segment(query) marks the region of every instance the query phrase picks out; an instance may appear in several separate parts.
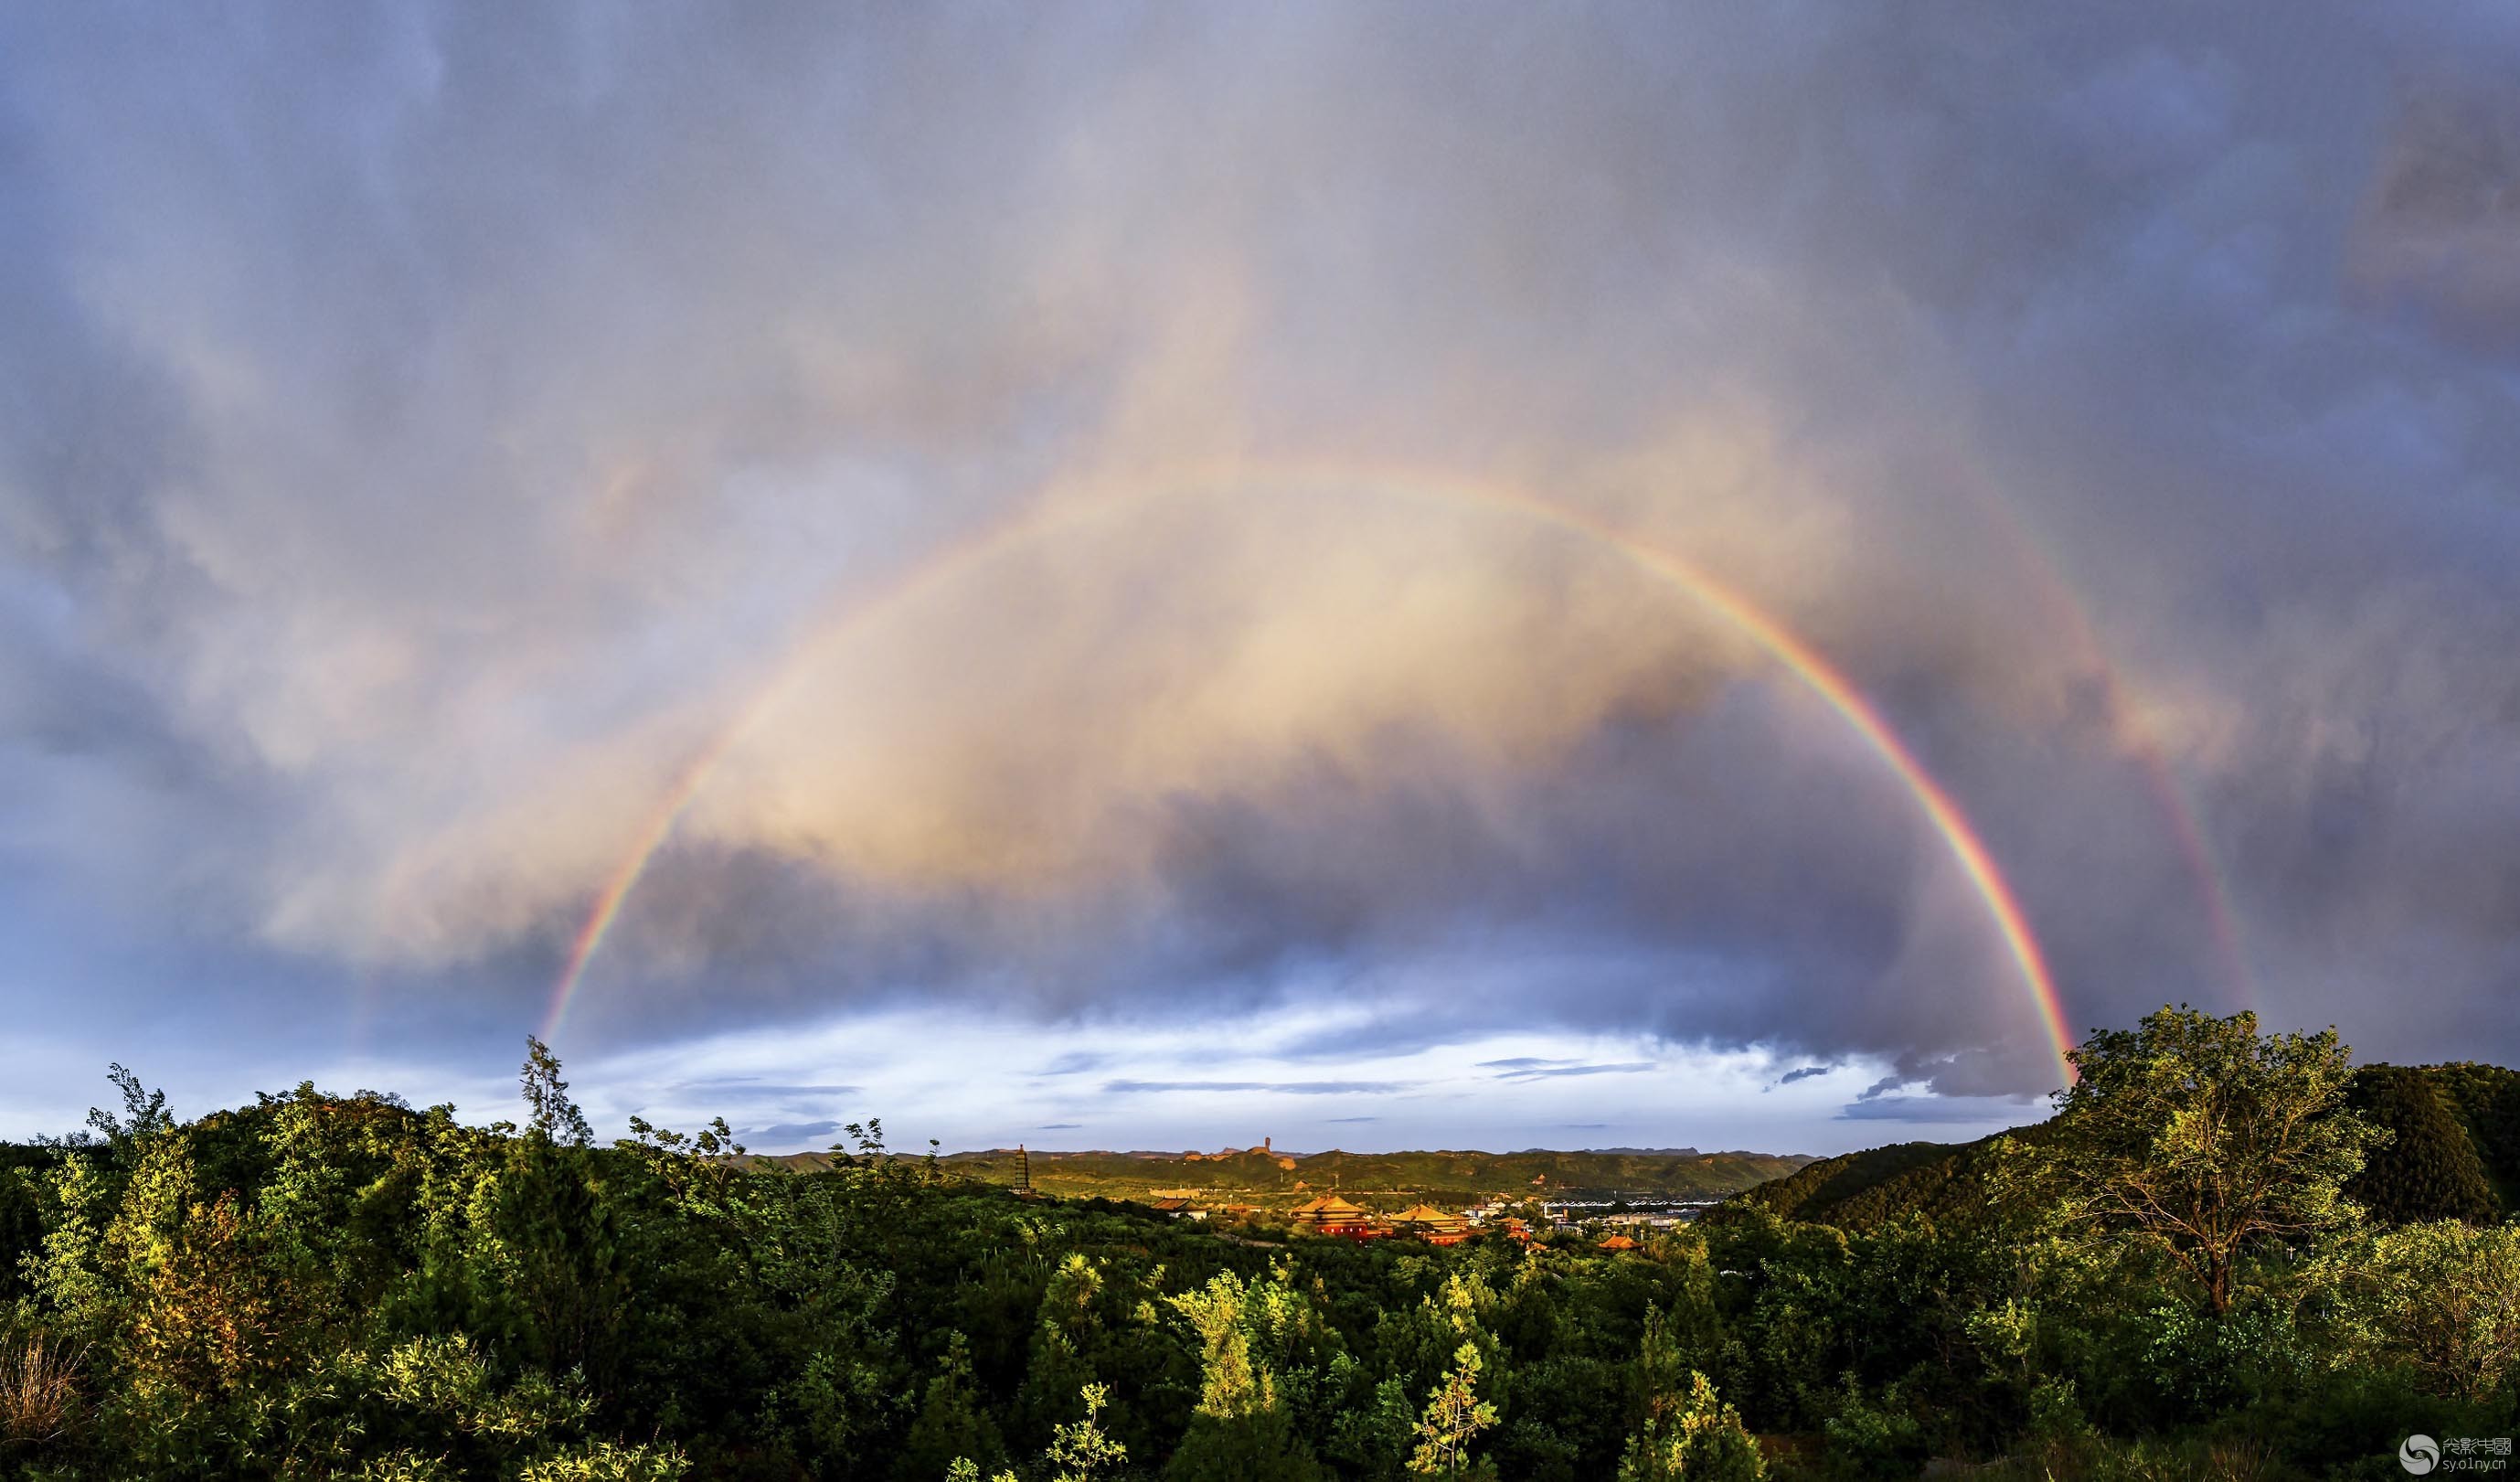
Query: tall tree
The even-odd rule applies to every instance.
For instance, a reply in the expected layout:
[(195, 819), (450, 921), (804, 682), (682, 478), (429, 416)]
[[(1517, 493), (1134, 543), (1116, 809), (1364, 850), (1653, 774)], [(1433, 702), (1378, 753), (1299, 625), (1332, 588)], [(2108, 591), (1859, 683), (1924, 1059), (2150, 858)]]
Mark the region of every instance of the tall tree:
[(1265, 1309), (1271, 1297), (1289, 1295), (1273, 1280), (1249, 1287), (1230, 1270), (1213, 1278), (1205, 1287), (1168, 1297), (1167, 1302), (1190, 1322), (1201, 1343), (1201, 1399), (1174, 1458), (1163, 1472), (1167, 1482), (1313, 1482), (1322, 1472), (1281, 1403), (1274, 1374), (1251, 1351), (1256, 1307)]
[(976, 1382), (967, 1338), (959, 1331), (948, 1332), (946, 1349), (933, 1375), (925, 1382), (922, 1406), (894, 1460), (893, 1475), (905, 1482), (927, 1482), (945, 1472), (955, 1459), (969, 1458), (980, 1471), (1000, 1466), (1006, 1449)]
[(2250, 1011), (2221, 1018), (2182, 1006), (2155, 1010), (2133, 1031), (2097, 1031), (2072, 1054), (2078, 1082), (2058, 1096), (2058, 1155), (2067, 1179), (2066, 1215), (2088, 1228), (2156, 1249), (2192, 1281), (2216, 1316), (2229, 1310), (2239, 1262), (2255, 1247), (2351, 1223), (2361, 1211), (2343, 1192), (2381, 1135), (2345, 1104), (2352, 1078), (2350, 1053), (2333, 1031), (2262, 1036)]
[(583, 1148), (592, 1143), (592, 1130), (578, 1107), (567, 1096), (567, 1083), (560, 1078), (561, 1062), (547, 1045), (536, 1037), (528, 1035), (528, 1055), (520, 1069), (521, 1095), (529, 1109), (528, 1127), (556, 1143)]

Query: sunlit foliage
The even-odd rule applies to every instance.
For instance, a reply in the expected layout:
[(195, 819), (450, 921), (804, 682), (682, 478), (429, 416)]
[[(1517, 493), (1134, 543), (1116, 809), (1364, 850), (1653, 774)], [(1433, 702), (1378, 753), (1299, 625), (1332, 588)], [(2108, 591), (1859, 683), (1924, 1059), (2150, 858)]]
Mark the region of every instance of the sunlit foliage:
[[(2004, 1477), (2385, 1475), (2404, 1434), (2498, 1436), (2520, 1430), (2520, 1227), (2479, 1216), (2476, 1170), (2499, 1201), (2506, 1073), (2473, 1065), (2356, 1082), (2331, 1036), (2262, 1038), (2251, 1021), (2166, 1010), (2131, 1033), (2094, 1036), (2058, 1120), (1939, 1162), (1903, 1153), (1886, 1179), (1824, 1169), (1783, 1207), (1860, 1209), (1844, 1228), (1793, 1219), (1757, 1197), (1614, 1253), (1581, 1231), (1523, 1245), (1494, 1235), (1455, 1247), (1293, 1238), (1270, 1222), (1208, 1227), (1107, 1201), (1024, 1200), (885, 1148), (880, 1123), (854, 1125), (825, 1173), (787, 1173), (745, 1157), (723, 1122), (686, 1135), (633, 1119), (630, 1138), (597, 1146), (547, 1048), (528, 1047), (522, 1125), (476, 1126), (381, 1095), (297, 1089), (183, 1123), (127, 1069), (112, 1073), (122, 1105), (78, 1135), (0, 1159), (0, 1478), (866, 1479), (887, 1482), (1400, 1482), (1418, 1476), (1544, 1481), (1901, 1477), (1965, 1464)], [(2352, 1198), (2373, 1188), (2417, 1210), (2452, 1197), (2469, 1218), (2398, 1221)], [(2433, 1149), (2402, 1171), (2363, 1115)], [(2469, 1136), (2473, 1166), (2435, 1155)]]

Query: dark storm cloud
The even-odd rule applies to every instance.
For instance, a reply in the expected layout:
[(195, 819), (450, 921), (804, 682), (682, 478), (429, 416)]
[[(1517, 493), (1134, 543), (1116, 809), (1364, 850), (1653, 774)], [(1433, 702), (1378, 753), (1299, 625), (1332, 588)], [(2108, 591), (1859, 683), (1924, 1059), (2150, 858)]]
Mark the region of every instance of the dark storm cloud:
[[(543, 1017), (562, 953), (660, 798), (829, 613), (1063, 478), (1092, 489), (1142, 467), (1294, 459), (1477, 470), (1688, 549), (1840, 663), (1970, 815), (2021, 895), (2080, 1030), (2179, 999), (2343, 1029), (2367, 1055), (2520, 1055), (2520, 30), (2497, 8), (2040, 12), (1077, 10), (1020, 28), (934, 16), (409, 8), (350, 13), (23, 10), (0, 20), (0, 937), (35, 1028), (180, 1016), (194, 973), (242, 1020), (335, 1025), (460, 1057)], [(1246, 510), (1100, 533), (987, 568), (845, 654), (725, 764), (640, 880), (572, 1011), (590, 1034), (657, 1040), (914, 999), (953, 1014), (1216, 1022), (1285, 1061), (1407, 1050), (1532, 1024), (1738, 1047), (1893, 1070), (1845, 1114), (1920, 1121), (2054, 1078), (2034, 1010), (1944, 840), (1844, 725), (1717, 623), (1581, 542), (1372, 503), (1313, 508), (1262, 482)], [(1105, 1079), (1102, 1091), (1395, 1092), (1401, 1081)], [(1647, 1065), (1525, 1055), (1480, 1068), (1538, 1083)], [(717, 1083), (722, 1099), (858, 1095), (856, 1085)], [(1121, 1076), (1123, 1059), (1079, 1052), (1033, 1074)], [(1353, 1021), (1279, 1031), (1287, 1004), (1339, 1005)]]
[(2461, 77), (2437, 75), (2400, 88), (2396, 116), (2348, 258), (2361, 285), (2388, 301), (2421, 310), (2438, 334), (2508, 352), (2520, 339), (2520, 101), (2508, 88), (2480, 85)]
[(1833, 1067), (1822, 1065), (1817, 1065), (1798, 1068), (1787, 1072), (1779, 1078), (1778, 1084), (1784, 1085), (1828, 1074)]

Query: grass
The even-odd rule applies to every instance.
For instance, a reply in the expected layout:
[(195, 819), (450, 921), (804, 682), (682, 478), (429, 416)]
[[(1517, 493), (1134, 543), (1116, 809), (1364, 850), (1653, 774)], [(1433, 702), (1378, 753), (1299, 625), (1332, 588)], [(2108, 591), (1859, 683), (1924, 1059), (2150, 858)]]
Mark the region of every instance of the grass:
[(19, 1341), (12, 1352), (0, 1348), (0, 1438), (11, 1442), (40, 1444), (56, 1439), (70, 1430), (79, 1412), (79, 1355), (39, 1336)]

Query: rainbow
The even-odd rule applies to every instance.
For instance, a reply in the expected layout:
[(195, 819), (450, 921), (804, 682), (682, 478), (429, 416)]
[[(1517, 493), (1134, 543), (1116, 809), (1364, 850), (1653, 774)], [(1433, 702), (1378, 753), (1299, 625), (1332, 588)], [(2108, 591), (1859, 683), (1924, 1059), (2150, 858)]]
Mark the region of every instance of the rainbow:
[(1412, 472), (1261, 464), (1148, 480), (1083, 504), (1039, 497), (1004, 519), (946, 547), (848, 607), (805, 641), (757, 696), (683, 768), (634, 834), (629, 849), (606, 880), (573, 941), (552, 995), (541, 1037), (555, 1039), (593, 961), (653, 856), (671, 835), (677, 822), (728, 754), (762, 725), (831, 651), (876, 619), (989, 560), (1086, 521), (1144, 507), (1152, 500), (1261, 482), (1282, 489), (1306, 487), (1345, 493), (1370, 492), (1502, 513), (1573, 535), (1617, 553), (1645, 574), (1673, 586), (1750, 642), (1828, 706), (1896, 776), (1975, 890), (2031, 1000), (2063, 1080), (2074, 1079), (2066, 1053), (2074, 1045), (2061, 997), (2024, 909), (1981, 837), (1958, 805), (1850, 679), (1811, 645), (1742, 595), (1692, 562), (1608, 522), (1520, 491)]
[(1971, 464), (1968, 485), (1980, 510), (2012, 545), (2019, 564), (2039, 578), (2050, 612), (2060, 619), (2081, 661), (2098, 677), (2110, 714), (2131, 717), (2132, 727), (2124, 739), (2170, 831), (2187, 874), (2196, 882), (2219, 969), (2244, 1009), (2258, 1010), (2260, 994), (2225, 876), (2199, 822), (2196, 809), (2154, 729), (2138, 706), (2128, 703), (2131, 688), (2101, 640), (2088, 605), (2079, 598), (2060, 561), (2009, 500), (2001, 497), (1992, 476)]

